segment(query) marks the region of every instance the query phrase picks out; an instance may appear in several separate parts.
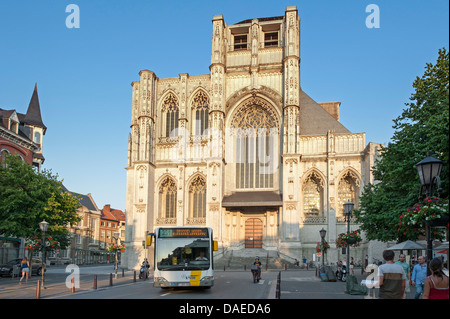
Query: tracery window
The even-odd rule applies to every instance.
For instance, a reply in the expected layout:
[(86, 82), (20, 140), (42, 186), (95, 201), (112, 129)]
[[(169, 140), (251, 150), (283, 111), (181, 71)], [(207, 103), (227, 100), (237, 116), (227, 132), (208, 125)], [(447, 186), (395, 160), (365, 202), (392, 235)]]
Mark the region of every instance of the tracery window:
[(201, 135), (205, 134), (205, 130), (208, 128), (209, 108), (209, 99), (205, 92), (199, 91), (194, 98), (192, 103), (193, 117), (195, 116), (194, 129), (195, 135)]
[(303, 211), (306, 217), (323, 217), (324, 197), (324, 190), (322, 181), (316, 173), (312, 172), (307, 179), (303, 186)]
[(159, 190), (159, 204), (160, 216), (163, 218), (176, 218), (176, 202), (177, 190), (175, 182), (171, 178), (167, 177), (162, 183)]
[(274, 180), (274, 173), (278, 166), (278, 124), (277, 117), (266, 105), (249, 103), (248, 105), (243, 105), (240, 110), (235, 116), (232, 125), (235, 131), (236, 139), (236, 188), (247, 189), (273, 188)]
[(200, 176), (196, 176), (190, 185), (189, 190), (189, 194), (190, 216), (193, 218), (206, 218), (206, 184), (205, 179)]
[(177, 131), (178, 125), (179, 112), (178, 103), (176, 96), (171, 93), (169, 93), (163, 102), (163, 106), (162, 110), (163, 114), (163, 120), (165, 116), (165, 137), (172, 137), (178, 135)]
[(359, 206), (359, 196), (358, 198), (359, 191), (358, 178), (350, 171), (343, 175), (343, 176), (339, 182), (338, 187), (338, 196), (337, 205), (336, 209), (338, 217), (343, 217), (343, 206), (346, 202), (350, 201), (350, 202), (354, 203), (354, 209), (357, 209)]

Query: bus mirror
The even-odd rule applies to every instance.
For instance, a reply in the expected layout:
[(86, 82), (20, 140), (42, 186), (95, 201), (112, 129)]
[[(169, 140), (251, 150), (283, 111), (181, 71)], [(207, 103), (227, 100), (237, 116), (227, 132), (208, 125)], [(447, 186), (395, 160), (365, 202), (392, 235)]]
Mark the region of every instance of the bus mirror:
[(218, 251), (218, 241), (213, 241), (214, 249), (214, 251)]
[(146, 246), (151, 246), (152, 242), (152, 235), (148, 234), (146, 238)]

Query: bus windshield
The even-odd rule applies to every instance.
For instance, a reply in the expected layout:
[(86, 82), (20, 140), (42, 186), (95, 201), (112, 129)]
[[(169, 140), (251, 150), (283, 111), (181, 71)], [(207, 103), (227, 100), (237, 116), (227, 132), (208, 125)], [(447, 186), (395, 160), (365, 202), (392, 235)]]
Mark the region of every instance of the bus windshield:
[(156, 259), (155, 257), (158, 270), (164, 270), (168, 271), (175, 270), (208, 270), (211, 264), (210, 253), (210, 244), (208, 238), (158, 238), (157, 246), (158, 245)]

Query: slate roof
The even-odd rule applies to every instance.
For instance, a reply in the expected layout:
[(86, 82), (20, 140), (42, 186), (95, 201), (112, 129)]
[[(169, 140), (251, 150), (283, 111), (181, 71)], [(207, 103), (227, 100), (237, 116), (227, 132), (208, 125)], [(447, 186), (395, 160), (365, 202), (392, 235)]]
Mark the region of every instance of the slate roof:
[[(0, 125), (6, 128), (7, 119), (10, 118), (13, 113), (16, 112), (18, 119), (21, 124), (27, 124), (44, 128), (44, 135), (47, 128), (43, 122), (42, 119), (37, 89), (37, 83), (35, 86), (26, 114), (20, 113), (13, 109), (12, 110), (8, 110), (0, 108)], [(27, 135), (19, 130), (19, 135), (31, 139)]]
[(35, 87), (29, 104), (27, 112), (24, 117), (23, 120), (21, 119), (22, 122), (27, 124), (36, 126), (44, 128), (45, 131), (47, 128), (44, 124), (42, 120), (38, 95), (37, 88), (37, 84), (35, 84)]
[(91, 194), (86, 195), (70, 191), (62, 184), (62, 191), (64, 192), (68, 192), (75, 196), (79, 198), (79, 204), (87, 208), (88, 210), (93, 211), (98, 211), (98, 209), (93, 199), (90, 195)]
[[(258, 21), (261, 22), (271, 21), (282, 20), (284, 19), (284, 16), (277, 16), (275, 17), (269, 17), (257, 18)], [(243, 24), (251, 23), (254, 20), (252, 19), (248, 19), (244, 20), (234, 24), (234, 25)]]
[(305, 92), (301, 90), (300, 93), (300, 109), (299, 113), (300, 125), (300, 135), (326, 135), (329, 130), (334, 130), (338, 134), (347, 134), (351, 133), (347, 128), (338, 121), (309, 96)]

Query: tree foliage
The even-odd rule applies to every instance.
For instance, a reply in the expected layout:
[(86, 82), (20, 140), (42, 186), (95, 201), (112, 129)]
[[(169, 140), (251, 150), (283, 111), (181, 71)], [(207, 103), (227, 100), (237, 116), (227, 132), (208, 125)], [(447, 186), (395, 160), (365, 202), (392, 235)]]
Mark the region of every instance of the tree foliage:
[(448, 198), (449, 182), (449, 172), (448, 168), (449, 154), (449, 56), (448, 51), (444, 48), (439, 50), (439, 55), (436, 64), (427, 63), (422, 77), (417, 77), (413, 84), (415, 91), (410, 98), (411, 102), (405, 104), (406, 108), (399, 117), (395, 119), (393, 127), (395, 131), (390, 143), (385, 147), (381, 149), (381, 153), (372, 172), (377, 183), (366, 185), (360, 198), (360, 209), (355, 212), (356, 221), (362, 224), (361, 228), (365, 231), (368, 240), (376, 239), (382, 241), (416, 239), (411, 237), (405, 238), (403, 234), (397, 232), (399, 217), (404, 212), (418, 202), (420, 184), (415, 165), (427, 156), (428, 151), (434, 157), (443, 161), (444, 165), (440, 177), (442, 182), (443, 192), (440, 197)]
[(8, 155), (5, 159), (5, 163), (1, 163), (0, 168), (0, 233), (7, 237), (20, 237), (25, 238), (40, 235), (39, 224), (44, 219), (49, 223), (48, 234), (52, 236), (60, 242), (63, 249), (68, 243), (68, 231), (67, 227), (77, 223), (81, 220), (76, 211), (79, 205), (79, 199), (68, 193), (62, 191), (62, 184), (49, 170), (43, 170), (39, 172), (26, 163), (17, 155)]

